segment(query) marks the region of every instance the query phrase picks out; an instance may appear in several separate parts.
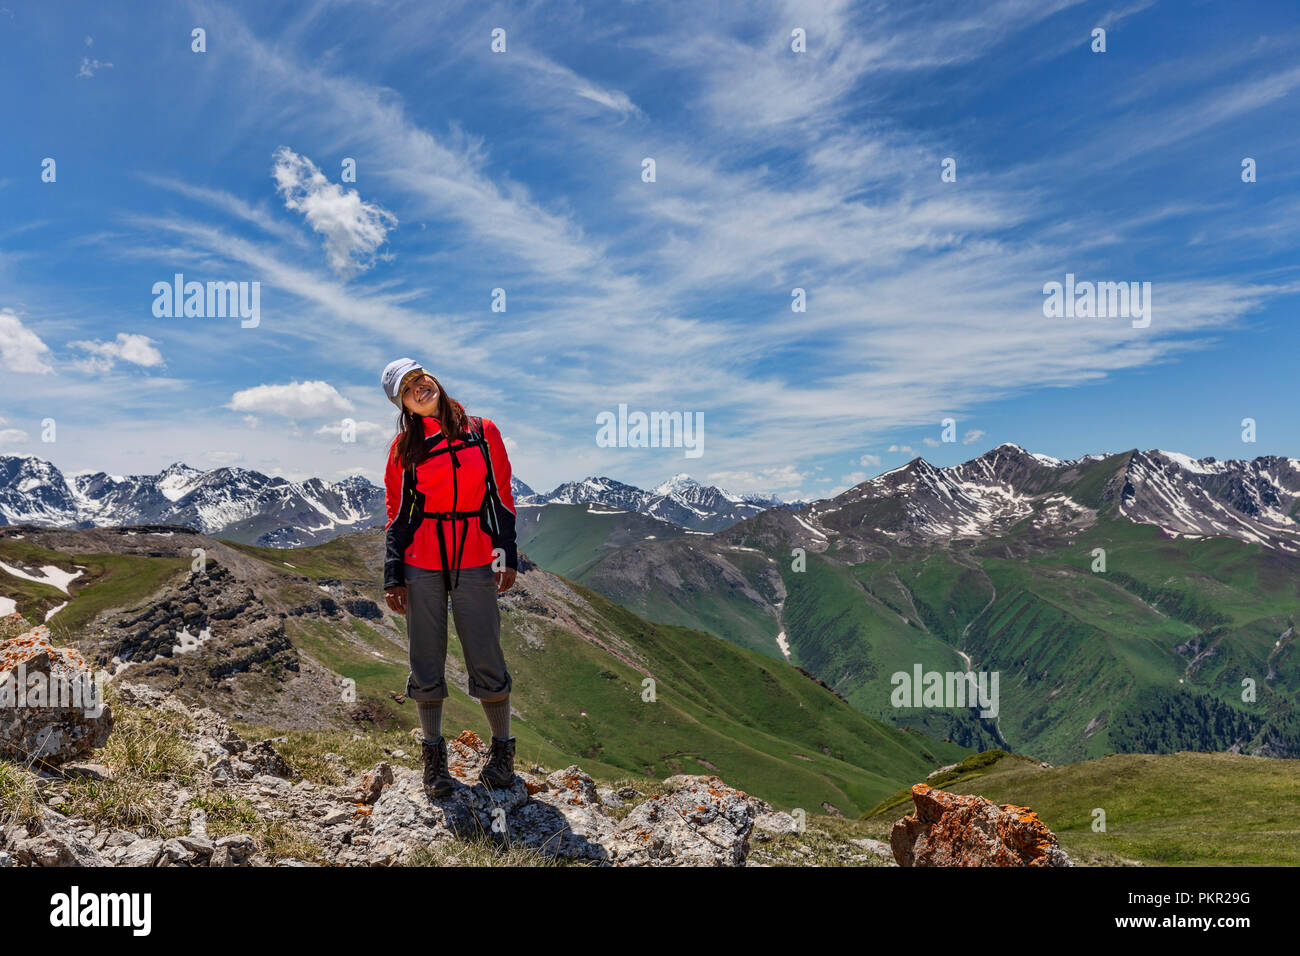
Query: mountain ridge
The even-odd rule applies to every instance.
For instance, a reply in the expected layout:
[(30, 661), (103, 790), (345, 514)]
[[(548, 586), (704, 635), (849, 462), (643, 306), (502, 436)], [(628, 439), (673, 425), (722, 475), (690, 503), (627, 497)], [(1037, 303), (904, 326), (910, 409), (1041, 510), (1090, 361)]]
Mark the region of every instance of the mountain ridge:
[[(1060, 519), (1103, 509), (1137, 523), (1153, 524), (1170, 534), (1200, 537), (1226, 536), (1300, 554), (1300, 459), (1277, 456), (1222, 460), (1154, 449), (1059, 459), (1004, 442), (974, 459), (938, 468), (920, 456), (825, 499), (786, 502), (764, 495), (738, 495), (679, 473), (648, 490), (601, 475), (564, 483), (543, 494), (512, 476), (512, 488), (519, 508), (585, 503), (646, 516), (695, 532), (720, 532), (774, 508), (786, 508), (814, 527), (844, 509), (885, 522), (881, 530), (900, 539), (977, 536), (998, 532), (1051, 504)], [(103, 472), (62, 473), (54, 464), (34, 456), (0, 456), (0, 524), (88, 527), (158, 523), (177, 524), (251, 543), (287, 548), (320, 542), (348, 530), (360, 530), (384, 523), (383, 490), (359, 475), (333, 482), (318, 478), (296, 481), (230, 465), (204, 471), (177, 461), (155, 475), (113, 475)], [(823, 532), (843, 521), (832, 517)]]

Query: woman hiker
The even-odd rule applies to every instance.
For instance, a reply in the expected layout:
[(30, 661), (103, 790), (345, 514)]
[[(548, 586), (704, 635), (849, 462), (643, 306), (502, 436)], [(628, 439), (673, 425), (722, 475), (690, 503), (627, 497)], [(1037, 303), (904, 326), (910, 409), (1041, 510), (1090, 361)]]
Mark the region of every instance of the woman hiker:
[(448, 638), (447, 615), (448, 596), (468, 673), (468, 694), (480, 700), (491, 729), (491, 751), (479, 780), (490, 789), (511, 786), (516, 740), (510, 736), (510, 678), (501, 647), (497, 595), (509, 589), (516, 579), (517, 553), (510, 464), (499, 430), (490, 419), (471, 418), (430, 373), (409, 357), (390, 362), (380, 378), (386, 395), (400, 409), (399, 431), (390, 449), (385, 472), (387, 524), (384, 583), (388, 607), (407, 618), (410, 664), (406, 695), (416, 702), (423, 738), (424, 786), (436, 798), (450, 793), (455, 783), (448, 770), (447, 746), (441, 730), (442, 709), (447, 693), (445, 666)]

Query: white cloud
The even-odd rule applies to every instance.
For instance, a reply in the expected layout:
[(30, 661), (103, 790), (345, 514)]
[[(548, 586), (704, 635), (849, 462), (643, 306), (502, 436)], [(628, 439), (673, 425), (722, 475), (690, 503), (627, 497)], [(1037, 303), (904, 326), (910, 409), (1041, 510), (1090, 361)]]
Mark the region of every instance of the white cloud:
[(19, 429), (2, 427), (9, 424), (7, 420), (0, 416), (0, 445), (7, 445), (22, 444), (28, 442), (29, 436), (26, 431)]
[(35, 333), (26, 328), (12, 308), (0, 309), (0, 363), (9, 371), (42, 374), (52, 373), (53, 369), (46, 360), (51, 350)]
[(228, 192), (192, 185), (176, 179), (144, 174), (143, 179), (153, 184), (204, 203), (252, 224), (268, 234), (297, 246), (306, 247), (310, 244), (295, 227), (275, 219), (264, 209), (254, 206), (245, 200)]
[(859, 464), (865, 467), (876, 467), (882, 465), (882, 460), (880, 456), (875, 454), (863, 454), (859, 460)]
[(983, 430), (977, 429), (972, 429), (967, 431), (963, 437), (962, 442), (965, 445), (969, 445), (983, 437), (987, 433)]
[[(355, 440), (360, 443), (375, 444), (385, 444), (394, 437), (394, 429), (368, 421), (356, 421), (354, 425)], [(316, 436), (332, 438), (338, 440), (342, 438), (343, 426), (341, 422), (330, 422), (316, 430)]]
[(228, 406), (231, 410), (276, 415), (292, 419), (317, 417), (352, 410), (353, 405), (331, 385), (322, 380), (273, 385), (261, 385), (239, 391), (234, 394)]
[(902, 453), (910, 455), (915, 455), (917, 450), (913, 447), (908, 445), (891, 444), (888, 449), (889, 453)]
[(149, 368), (163, 365), (162, 353), (155, 347), (155, 341), (143, 335), (130, 333), (118, 333), (114, 341), (74, 341), (69, 343), (70, 347), (79, 348), (89, 353), (89, 357), (77, 363), (78, 367), (93, 371), (108, 371), (119, 361)]
[(523, 51), (512, 54), (511, 62), (535, 69), (544, 77), (554, 82), (558, 88), (615, 112), (624, 117), (641, 115), (641, 111), (625, 92), (603, 86), (546, 57), (531, 51)]
[(928, 436), (922, 439), (923, 443), (928, 447), (932, 448), (937, 447), (941, 444), (939, 440)]
[(277, 190), (284, 197), (286, 208), (302, 213), (313, 230), (323, 235), (330, 267), (339, 275), (350, 275), (368, 269), (374, 264), (377, 250), (385, 241), (388, 229), (397, 225), (397, 217), (380, 206), (362, 201), (357, 190), (345, 190), (340, 185), (330, 182), (311, 160), (283, 146), (275, 151), (273, 173)]
[(706, 482), (734, 492), (785, 495), (795, 495), (809, 476), (790, 463), (750, 471), (732, 470), (709, 472)]
[(83, 57), (76, 78), (93, 78), (98, 69), (113, 68), (112, 62), (104, 62), (97, 59), (87, 57)]

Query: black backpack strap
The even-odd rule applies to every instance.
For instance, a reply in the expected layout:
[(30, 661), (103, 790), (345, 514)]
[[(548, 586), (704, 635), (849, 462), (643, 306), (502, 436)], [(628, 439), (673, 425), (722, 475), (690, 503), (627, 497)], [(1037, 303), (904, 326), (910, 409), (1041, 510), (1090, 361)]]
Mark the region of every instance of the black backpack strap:
[(473, 416), (470, 420), (474, 427), (486, 467), (486, 488), (480, 524), (485, 525), (495, 547), (504, 553), (507, 569), (517, 569), (517, 545), (515, 531), (515, 516), (502, 502), (496, 480), (492, 461), (481, 418)]

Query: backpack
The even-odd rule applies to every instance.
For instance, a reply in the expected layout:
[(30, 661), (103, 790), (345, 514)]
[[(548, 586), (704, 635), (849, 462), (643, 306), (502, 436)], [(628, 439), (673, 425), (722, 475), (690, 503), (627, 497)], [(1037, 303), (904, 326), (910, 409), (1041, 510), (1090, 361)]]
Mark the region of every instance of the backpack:
[[(402, 505), (397, 519), (390, 525), (386, 560), (385, 587), (401, 582), (394, 579), (393, 564), (395, 557), (400, 561), (420, 525), (426, 517), (437, 521), (437, 538), (445, 586), (450, 590), (453, 586), (450, 565), (454, 565), (458, 584), (461, 557), (468, 534), (468, 518), (477, 518), (496, 548), (503, 549), (508, 556), (513, 549), (513, 541), (506, 543), (505, 516), (513, 517), (501, 501), (481, 417), (469, 417), (469, 436), (457, 439), (455, 448), (442, 433), (426, 437), (426, 461), (440, 454), (452, 455), (453, 510), (449, 512), (429, 512), (424, 510), (424, 495), (417, 489), (416, 467), (407, 465), (404, 476)], [(459, 465), (456, 455), (476, 446), (482, 455), (486, 467), (484, 496), (477, 509), (470, 511), (456, 509), (457, 499), (456, 472)], [(450, 523), (452, 532), (449, 550), (443, 533), (444, 523)], [(509, 520), (509, 536), (513, 539), (513, 520)], [(457, 547), (457, 523), (461, 531)]]

